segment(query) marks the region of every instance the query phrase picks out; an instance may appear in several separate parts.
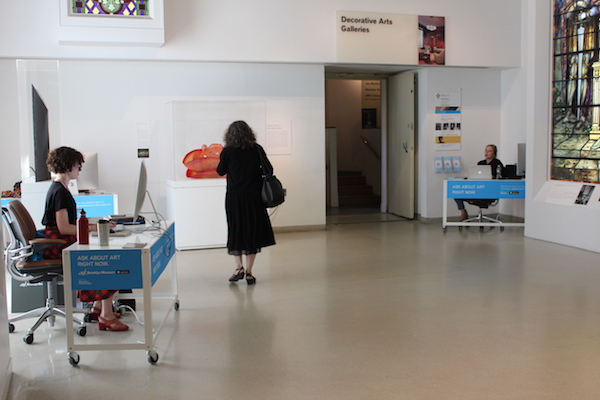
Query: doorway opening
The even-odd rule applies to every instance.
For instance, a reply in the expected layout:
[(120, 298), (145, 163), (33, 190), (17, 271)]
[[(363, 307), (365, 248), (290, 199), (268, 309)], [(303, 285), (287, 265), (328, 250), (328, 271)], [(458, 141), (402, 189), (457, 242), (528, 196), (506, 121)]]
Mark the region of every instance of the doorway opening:
[[(387, 72), (339, 72), (339, 67), (330, 67), (326, 69), (325, 90), (325, 101), (327, 172), (327, 218), (329, 223), (333, 220), (354, 220), (353, 216), (362, 216), (358, 219), (378, 220), (399, 219), (398, 215), (389, 214), (388, 193), (388, 169), (396, 155), (388, 153), (389, 138), (387, 88), (388, 78), (402, 71)], [(397, 186), (396, 182), (391, 182), (392, 188)]]
[(377, 214), (381, 212), (382, 194), (382, 137), (381, 114), (381, 80), (375, 79), (353, 79), (326, 79), (325, 90), (326, 105), (325, 110), (328, 141), (328, 186), (327, 215)]

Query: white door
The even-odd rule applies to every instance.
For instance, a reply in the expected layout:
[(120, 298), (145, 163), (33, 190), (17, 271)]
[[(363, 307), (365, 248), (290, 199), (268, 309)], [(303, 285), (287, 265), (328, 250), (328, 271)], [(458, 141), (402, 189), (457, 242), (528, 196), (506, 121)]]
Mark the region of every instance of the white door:
[(414, 219), (415, 203), (415, 182), (414, 157), (415, 135), (414, 131), (415, 95), (415, 73), (403, 73), (389, 78), (387, 87), (388, 97), (388, 196), (388, 212), (410, 219)]

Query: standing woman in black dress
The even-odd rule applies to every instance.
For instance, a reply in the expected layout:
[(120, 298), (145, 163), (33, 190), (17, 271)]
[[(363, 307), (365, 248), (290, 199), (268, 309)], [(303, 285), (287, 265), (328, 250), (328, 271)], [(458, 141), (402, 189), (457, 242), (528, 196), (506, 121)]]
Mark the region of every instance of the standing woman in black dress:
[[(236, 121), (229, 126), (224, 136), (225, 145), (220, 157), (220, 162), (217, 168), (218, 175), (227, 175), (227, 188), (225, 204), (228, 228), (228, 239), (227, 243), (228, 253), (234, 256), (236, 270), (228, 281), (235, 282), (245, 277), (248, 285), (256, 283), (256, 278), (252, 275), (252, 270), (256, 256), (260, 252), (261, 248), (275, 244), (273, 232), (269, 218), (261, 197), (262, 179), (262, 170), (259, 152), (266, 156), (263, 148), (256, 143), (256, 138), (251, 128), (243, 121)], [(244, 269), (242, 255), (246, 257), (246, 264)]]

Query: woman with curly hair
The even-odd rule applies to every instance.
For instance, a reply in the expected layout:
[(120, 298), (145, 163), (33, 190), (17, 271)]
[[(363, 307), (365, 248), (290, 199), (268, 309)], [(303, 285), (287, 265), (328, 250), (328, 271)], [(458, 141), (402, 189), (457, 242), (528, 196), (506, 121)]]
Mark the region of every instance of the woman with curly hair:
[[(217, 168), (218, 175), (227, 175), (227, 188), (225, 204), (228, 228), (228, 239), (227, 243), (228, 253), (234, 256), (236, 269), (228, 281), (235, 282), (245, 277), (248, 285), (256, 284), (256, 279), (253, 275), (252, 270), (256, 256), (260, 252), (261, 248), (275, 244), (272, 227), (261, 196), (262, 181), (262, 171), (259, 151), (266, 158), (265, 150), (256, 143), (256, 138), (251, 128), (243, 121), (236, 121), (229, 126), (224, 136), (225, 145), (220, 157), (220, 162)], [(246, 265), (244, 270), (242, 258), (245, 254)]]
[[(44, 234), (46, 238), (61, 239), (65, 240), (66, 244), (48, 248), (44, 250), (44, 258), (62, 259), (62, 250), (77, 241), (77, 229), (76, 225), (77, 213), (76, 203), (68, 188), (71, 180), (77, 179), (84, 163), (84, 157), (80, 152), (72, 148), (63, 146), (50, 152), (47, 161), (47, 165), (50, 171), (57, 175), (48, 190), (42, 224), (46, 226)], [(121, 315), (113, 313), (112, 298), (116, 290), (83, 290), (78, 292), (79, 299), (84, 302), (95, 302), (89, 315), (89, 320), (99, 322), (98, 326), (101, 330), (122, 331), (127, 330), (128, 326), (117, 320)], [(96, 224), (89, 224), (90, 232), (97, 229)]]

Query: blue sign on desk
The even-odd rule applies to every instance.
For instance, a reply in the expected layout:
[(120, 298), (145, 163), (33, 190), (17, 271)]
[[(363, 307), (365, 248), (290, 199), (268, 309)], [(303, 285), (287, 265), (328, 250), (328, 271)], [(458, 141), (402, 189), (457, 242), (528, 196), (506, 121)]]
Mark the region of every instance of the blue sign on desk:
[(153, 286), (160, 276), (174, 254), (175, 250), (175, 245), (174, 226), (172, 223), (169, 228), (156, 242), (150, 249), (152, 270), (152, 284)]
[(519, 180), (449, 180), (447, 190), (448, 194), (447, 198), (466, 199), (495, 199), (504, 198), (525, 199), (525, 181)]
[(175, 241), (174, 224), (170, 224), (168, 229), (160, 235), (150, 247), (135, 249), (113, 249), (73, 250), (69, 251), (71, 269), (72, 290), (128, 289), (138, 289), (143, 288), (143, 280), (142, 271), (144, 262), (142, 257), (149, 253), (150, 257), (151, 279), (152, 286), (157, 281), (175, 253)]
[(93, 251), (81, 250), (74, 250), (70, 252), (72, 283), (73, 290), (129, 289), (133, 289), (142, 288), (141, 257), (141, 249), (129, 249), (127, 250), (97, 250)]

